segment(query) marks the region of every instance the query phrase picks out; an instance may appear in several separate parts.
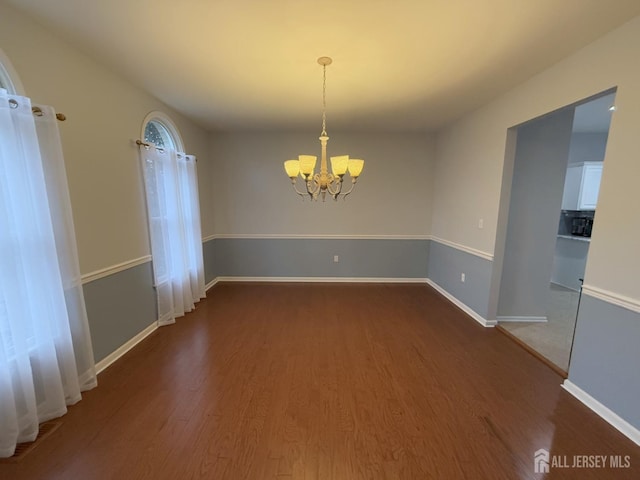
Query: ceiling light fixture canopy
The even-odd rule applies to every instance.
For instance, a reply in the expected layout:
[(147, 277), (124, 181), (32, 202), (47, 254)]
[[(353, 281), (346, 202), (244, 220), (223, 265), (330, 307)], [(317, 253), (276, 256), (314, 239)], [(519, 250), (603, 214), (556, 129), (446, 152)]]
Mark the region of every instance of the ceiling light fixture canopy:
[[(309, 155), (299, 155), (298, 159), (286, 160), (284, 164), (285, 171), (291, 180), (295, 191), (302, 197), (307, 196), (316, 201), (320, 195), (324, 202), (327, 193), (336, 200), (341, 194), (345, 199), (353, 190), (356, 182), (364, 167), (364, 159), (353, 159), (346, 155), (330, 157), (332, 172), (328, 172), (326, 149), (329, 138), (326, 131), (326, 67), (332, 63), (332, 59), (328, 57), (320, 57), (317, 61), (323, 68), (323, 91), (322, 132), (319, 138), (321, 145), (321, 160), (319, 173), (314, 173), (317, 160), (317, 156)], [(346, 192), (342, 192), (343, 179), (348, 170), (351, 180), (351, 188)], [(306, 192), (299, 191), (297, 187), (298, 176), (302, 177), (306, 187)]]

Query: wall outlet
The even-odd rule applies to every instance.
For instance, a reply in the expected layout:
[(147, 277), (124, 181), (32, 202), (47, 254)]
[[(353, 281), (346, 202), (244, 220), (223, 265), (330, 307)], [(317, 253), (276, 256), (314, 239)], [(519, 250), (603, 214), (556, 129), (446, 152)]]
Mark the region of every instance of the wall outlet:
[(338, 263), (339, 261), (339, 255), (334, 255), (333, 259), (334, 263)]
[(483, 229), (483, 227), (484, 223), (482, 218), (480, 218), (478, 222), (478, 227), (479, 229)]
[(461, 282), (464, 283), (466, 279), (466, 277), (465, 273), (461, 273)]

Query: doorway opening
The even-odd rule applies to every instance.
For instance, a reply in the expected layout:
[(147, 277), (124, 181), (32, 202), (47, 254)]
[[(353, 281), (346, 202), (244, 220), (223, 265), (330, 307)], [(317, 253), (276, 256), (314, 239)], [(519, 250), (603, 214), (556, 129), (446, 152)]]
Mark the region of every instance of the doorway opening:
[(497, 230), (505, 236), (495, 251), (502, 254), (497, 291), (496, 318), (501, 329), (561, 374), (568, 372), (582, 284), (586, 268), (591, 234), (597, 222), (596, 208), (611, 117), (614, 110), (615, 90), (602, 93), (515, 127), (512, 164), (504, 173), (511, 172), (511, 179), (504, 177), (501, 204), (502, 229)]

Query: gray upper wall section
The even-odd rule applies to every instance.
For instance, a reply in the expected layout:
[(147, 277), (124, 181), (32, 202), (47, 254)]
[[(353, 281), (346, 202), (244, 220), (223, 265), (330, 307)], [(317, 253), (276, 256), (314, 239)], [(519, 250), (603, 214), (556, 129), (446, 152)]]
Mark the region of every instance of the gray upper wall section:
[[(426, 279), (427, 274), (427, 259), (429, 255), (429, 240), (423, 239), (328, 239), (306, 238), (278, 239), (272, 238), (217, 238), (204, 243), (205, 279), (208, 283), (216, 277), (317, 277)], [(339, 263), (334, 263), (334, 255), (339, 255)]]

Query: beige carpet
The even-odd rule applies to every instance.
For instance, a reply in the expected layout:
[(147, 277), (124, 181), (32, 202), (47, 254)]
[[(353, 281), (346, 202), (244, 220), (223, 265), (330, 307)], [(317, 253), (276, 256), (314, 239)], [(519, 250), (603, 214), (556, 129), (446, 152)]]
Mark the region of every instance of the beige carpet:
[(555, 284), (550, 284), (550, 292), (547, 310), (548, 323), (519, 323), (507, 322), (499, 324), (504, 328), (544, 356), (560, 368), (566, 371), (568, 368), (579, 297), (579, 293)]

